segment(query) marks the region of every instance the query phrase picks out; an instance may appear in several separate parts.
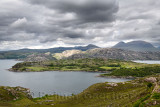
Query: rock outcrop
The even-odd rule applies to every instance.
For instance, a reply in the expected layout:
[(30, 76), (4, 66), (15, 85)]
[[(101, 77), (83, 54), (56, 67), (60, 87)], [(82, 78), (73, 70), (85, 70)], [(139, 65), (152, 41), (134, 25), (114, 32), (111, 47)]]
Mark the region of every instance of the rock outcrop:
[(67, 58), (70, 59), (86, 58), (98, 58), (113, 59), (129, 60), (160, 60), (160, 52), (140, 52), (125, 50), (121, 49), (107, 48), (100, 48), (96, 49), (92, 49), (85, 52), (86, 53), (75, 54)]
[(76, 50), (67, 50), (61, 53), (57, 53), (53, 54), (53, 57), (57, 58), (55, 59), (60, 59), (69, 57), (75, 54), (79, 54), (84, 53), (84, 51)]
[(30, 90), (29, 89), (20, 87), (21, 86), (16, 87), (12, 87), (0, 86), (0, 101), (11, 101), (18, 100), (24, 98), (32, 99), (32, 97), (30, 93)]

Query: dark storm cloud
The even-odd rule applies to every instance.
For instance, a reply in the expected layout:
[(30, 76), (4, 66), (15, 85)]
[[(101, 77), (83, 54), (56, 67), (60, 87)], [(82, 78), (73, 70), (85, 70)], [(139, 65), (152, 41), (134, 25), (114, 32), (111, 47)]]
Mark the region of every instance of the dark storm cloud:
[[(114, 21), (115, 19), (115, 15), (118, 10), (118, 4), (116, 0), (98, 0), (100, 1), (92, 0), (81, 0), (77, 1), (71, 0), (36, 0), (31, 0), (29, 3), (28, 0), (19, 0), (11, 1), (13, 0), (8, 0), (6, 1), (1, 1), (0, 4), (0, 15), (1, 13), (0, 20), (0, 41), (20, 41), (22, 42), (36, 39), (37, 40), (41, 43), (53, 42), (60, 38), (71, 39), (69, 38), (75, 39), (82, 38), (82, 39), (86, 38), (91, 38), (91, 36), (87, 37), (88, 35), (85, 33), (89, 30), (93, 28), (95, 29), (102, 25), (97, 23), (101, 23), (104, 22), (107, 24), (102, 26), (108, 26), (109, 23)], [(92, 35), (92, 40), (95, 36), (97, 35)], [(84, 44), (86, 43), (81, 43)]]
[(66, 33), (64, 36), (64, 37), (73, 38), (83, 38), (85, 36), (83, 34), (79, 34), (74, 32), (68, 32), (70, 33)]
[(155, 16), (152, 16), (148, 14), (140, 14), (142, 15), (138, 14), (136, 15), (127, 17), (126, 20), (131, 20), (144, 19), (151, 19)]
[[(144, 40), (152, 42), (153, 44), (160, 45), (160, 30), (159, 32), (160, 26), (160, 1), (154, 0), (144, 0), (146, 1), (138, 0), (131, 1), (127, 0), (0, 0), (0, 44), (3, 49), (21, 48), (25, 48), (29, 47), (34, 48), (43, 48), (44, 44), (46, 48), (51, 47), (81, 45), (86, 45), (92, 43), (103, 47), (114, 45), (113, 43), (116, 43), (123, 40), (127, 41), (134, 40)], [(9, 44), (14, 44), (12, 46)]]
[(74, 0), (42, 0), (30, 0), (30, 2), (34, 4), (38, 4), (43, 5), (52, 9), (54, 9), (62, 13), (73, 13), (75, 14), (78, 21), (82, 21), (86, 23), (91, 22), (102, 22), (100, 21), (110, 22), (115, 20), (115, 15), (114, 15), (118, 10), (118, 5), (117, 1), (113, 0), (81, 0), (76, 1)]

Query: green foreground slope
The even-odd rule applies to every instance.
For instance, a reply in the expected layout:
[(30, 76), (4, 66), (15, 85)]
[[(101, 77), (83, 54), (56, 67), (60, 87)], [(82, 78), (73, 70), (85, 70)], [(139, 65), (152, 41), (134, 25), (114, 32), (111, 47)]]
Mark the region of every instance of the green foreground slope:
[[(160, 76), (151, 76), (153, 77), (149, 77), (141, 78), (127, 82), (119, 83), (98, 83), (91, 86), (79, 94), (77, 95), (67, 96), (51, 95), (47, 95), (41, 98), (37, 98), (33, 99), (25, 95), (26, 91), (18, 90), (15, 88), (8, 87), (4, 88), (5, 87), (0, 87), (0, 99), (4, 99), (0, 101), (0, 106), (12, 107), (104, 107), (108, 106), (117, 107), (117, 106), (122, 107), (137, 107), (142, 106), (140, 107), (155, 106), (159, 106), (160, 102), (160, 97), (158, 87), (159, 89), (160, 80)], [(11, 94), (6, 94), (10, 92), (9, 88), (10, 89), (14, 89), (14, 90), (16, 94), (15, 95)], [(16, 100), (14, 95), (18, 96), (19, 94), (19, 96)]]

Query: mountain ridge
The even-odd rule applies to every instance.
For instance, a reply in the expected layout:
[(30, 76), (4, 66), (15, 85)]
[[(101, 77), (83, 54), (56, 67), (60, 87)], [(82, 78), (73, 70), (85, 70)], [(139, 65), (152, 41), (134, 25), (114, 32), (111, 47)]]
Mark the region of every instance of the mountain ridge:
[(113, 59), (128, 60), (160, 60), (160, 52), (156, 51), (158, 52), (140, 52), (127, 50), (112, 48), (99, 48), (95, 49), (88, 50), (84, 53), (76, 54), (73, 55), (68, 57), (67, 59), (72, 59), (87, 58), (98, 58)]
[(36, 52), (52, 52), (56, 53), (57, 51), (60, 52), (67, 50), (74, 50), (72, 49), (76, 50), (80, 50), (85, 51), (89, 49), (97, 48), (101, 48), (97, 46), (92, 44), (90, 44), (86, 46), (81, 46), (67, 47), (59, 47), (44, 49), (32, 49), (26, 48), (15, 50), (4, 51), (0, 51), (1, 53), (4, 52), (12, 52), (16, 51), (25, 52), (31, 52), (29, 51)]
[(122, 42), (117, 43), (115, 46), (111, 47), (114, 48), (127, 50), (136, 51), (144, 52), (145, 51), (160, 51), (159, 49), (154, 47), (151, 43), (144, 41), (133, 41), (129, 42), (126, 42), (128, 43)]
[[(90, 44), (86, 46), (82, 46), (68, 47), (60, 47), (45, 49), (25, 49), (27, 48), (16, 50), (4, 51), (0, 51), (0, 59), (20, 59), (27, 58), (27, 56), (37, 53), (37, 54), (44, 54), (49, 52), (52, 53), (60, 53), (67, 50), (78, 50), (85, 51), (90, 49), (99, 48), (101, 48), (97, 46), (92, 44)], [(41, 56), (43, 55), (39, 55)]]

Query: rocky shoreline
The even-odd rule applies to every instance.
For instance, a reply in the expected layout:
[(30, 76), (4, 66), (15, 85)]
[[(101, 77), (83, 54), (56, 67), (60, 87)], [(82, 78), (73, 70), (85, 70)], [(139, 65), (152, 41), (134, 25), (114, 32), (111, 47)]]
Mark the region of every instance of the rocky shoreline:
[[(109, 73), (111, 71), (73, 71), (75, 70), (70, 71), (66, 70), (67, 71), (63, 70), (58, 70), (56, 71), (63, 72), (86, 72), (99, 73)], [(42, 71), (28, 71), (30, 70), (26, 71), (14, 70), (11, 68), (9, 69), (8, 70), (8, 71), (15, 72), (45, 72), (49, 71), (52, 72), (53, 71), (54, 72), (56, 70), (52, 70)]]
[(96, 76), (99, 77), (110, 78), (114, 78), (127, 79), (135, 79), (139, 77), (127, 76), (106, 76), (98, 75), (100, 76)]
[[(105, 76), (99, 75), (95, 77), (111, 78), (115, 78), (126, 79), (135, 79), (139, 77), (127, 76)], [(84, 72), (97, 73), (110, 73), (110, 71), (69, 71), (65, 70), (67, 71), (57, 70), (59, 72)], [(11, 68), (7, 70), (10, 70), (8, 71), (15, 72), (48, 72), (46, 71), (19, 71), (21, 70), (16, 71)], [(54, 70), (50, 70), (52, 71), (48, 71), (50, 72), (54, 72)]]

